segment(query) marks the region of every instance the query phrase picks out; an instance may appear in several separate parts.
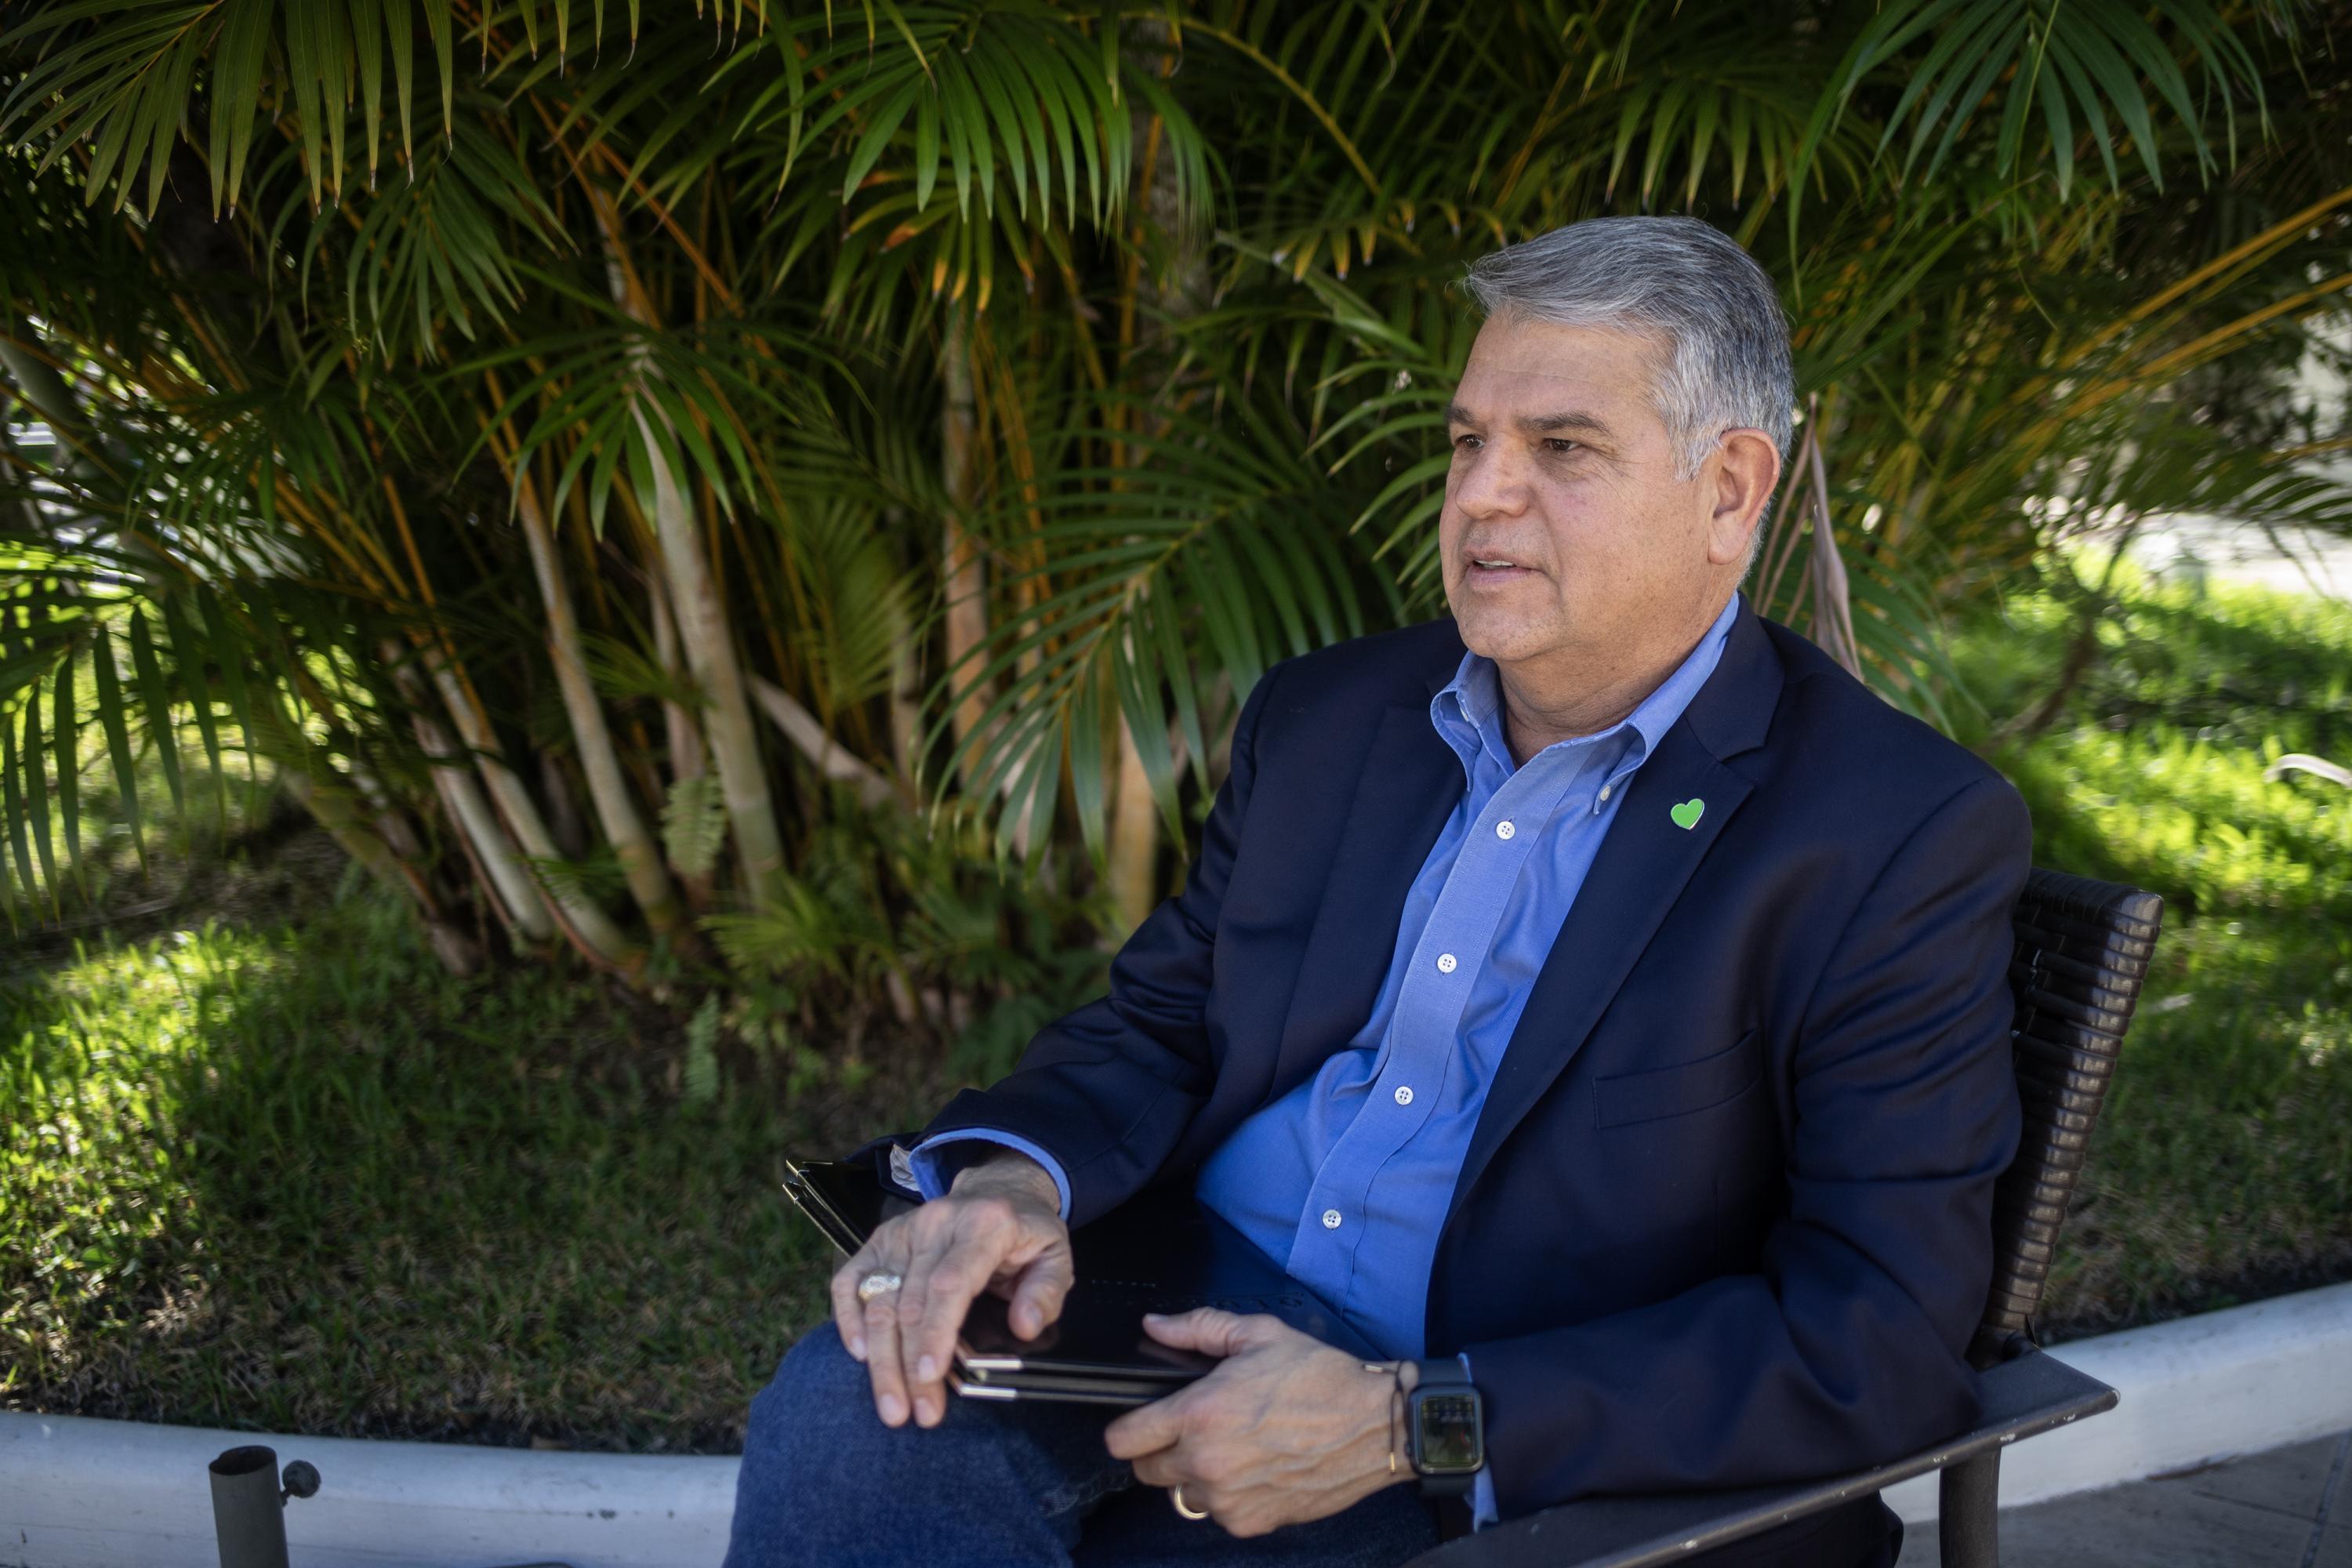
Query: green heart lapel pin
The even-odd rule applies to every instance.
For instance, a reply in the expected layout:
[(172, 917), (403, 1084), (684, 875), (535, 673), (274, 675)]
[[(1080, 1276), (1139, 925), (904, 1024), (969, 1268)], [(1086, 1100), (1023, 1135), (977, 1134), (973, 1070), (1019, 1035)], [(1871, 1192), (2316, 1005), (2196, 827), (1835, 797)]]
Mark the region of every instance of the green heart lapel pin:
[(1696, 827), (1703, 814), (1705, 803), (1701, 798), (1694, 797), (1686, 801), (1674, 805), (1670, 808), (1670, 817), (1676, 826), (1686, 830)]

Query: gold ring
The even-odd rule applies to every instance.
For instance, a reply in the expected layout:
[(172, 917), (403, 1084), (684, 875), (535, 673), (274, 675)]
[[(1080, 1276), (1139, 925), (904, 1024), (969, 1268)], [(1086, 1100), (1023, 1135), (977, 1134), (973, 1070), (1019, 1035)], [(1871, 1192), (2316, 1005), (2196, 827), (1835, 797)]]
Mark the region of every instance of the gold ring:
[(1194, 1521), (1207, 1520), (1210, 1516), (1207, 1511), (1193, 1509), (1188, 1505), (1183, 1497), (1181, 1484), (1171, 1487), (1171, 1500), (1176, 1510), (1184, 1519)]
[(877, 1270), (866, 1275), (856, 1289), (860, 1303), (870, 1303), (877, 1296), (898, 1290), (903, 1283), (900, 1274), (885, 1270)]

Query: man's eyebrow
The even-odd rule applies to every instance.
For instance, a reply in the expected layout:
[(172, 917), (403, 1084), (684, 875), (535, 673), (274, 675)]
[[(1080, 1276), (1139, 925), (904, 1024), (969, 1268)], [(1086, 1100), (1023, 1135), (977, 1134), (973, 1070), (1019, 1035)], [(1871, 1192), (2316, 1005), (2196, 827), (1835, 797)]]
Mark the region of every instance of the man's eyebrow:
[(1524, 417), (1517, 422), (1521, 428), (1541, 434), (1550, 434), (1564, 430), (1576, 430), (1605, 437), (1612, 434), (1609, 426), (1597, 416), (1580, 411), (1569, 411), (1543, 416)]
[[(1607, 424), (1596, 416), (1580, 411), (1571, 410), (1539, 416), (1522, 416), (1515, 422), (1519, 428), (1531, 434), (1549, 435), (1566, 430), (1580, 431), (1606, 438), (1613, 435)], [(1461, 403), (1450, 403), (1445, 411), (1448, 425), (1476, 426), (1484, 423)]]

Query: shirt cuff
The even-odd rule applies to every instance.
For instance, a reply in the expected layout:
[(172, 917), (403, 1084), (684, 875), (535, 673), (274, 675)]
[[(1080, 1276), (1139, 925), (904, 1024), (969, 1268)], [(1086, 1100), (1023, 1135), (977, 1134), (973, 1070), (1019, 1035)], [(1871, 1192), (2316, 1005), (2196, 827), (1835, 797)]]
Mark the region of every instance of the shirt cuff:
[[(1473, 1491), (1474, 1528), (1482, 1529), (1500, 1521), (1493, 1479), (1490, 1456), (1489, 1461), (1475, 1473)], [(1466, 1375), (1475, 1377), (1466, 1352), (1458, 1353), (1458, 1358)]]
[(968, 1129), (942, 1132), (922, 1142), (909, 1152), (909, 1161), (921, 1195), (927, 1202), (945, 1194), (955, 1174), (976, 1151), (961, 1151), (963, 1157), (941, 1152), (949, 1143), (979, 1142), (1007, 1147), (1029, 1156), (1045, 1169), (1055, 1182), (1058, 1194), (1060, 1216), (1066, 1225), (1071, 1213), (1071, 1192), (1066, 1174), (1058, 1160), (1033, 1142), (1016, 1134), (983, 1129)]

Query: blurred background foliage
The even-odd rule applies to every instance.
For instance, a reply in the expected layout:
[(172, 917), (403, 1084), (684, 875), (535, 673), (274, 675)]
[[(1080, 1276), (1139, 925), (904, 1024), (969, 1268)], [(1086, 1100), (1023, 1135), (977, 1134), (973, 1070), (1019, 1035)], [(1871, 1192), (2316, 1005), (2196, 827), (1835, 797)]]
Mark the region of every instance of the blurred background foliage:
[(37, 1408), (291, 1429), (719, 1449), (818, 1299), (815, 1248), (751, 1186), (785, 1147), (843, 1144), (1003, 1068), (1038, 1025), (1099, 991), (1107, 949), (1176, 882), (1242, 700), (1272, 660), (1444, 610), (1431, 552), (1445, 462), (1442, 409), (1478, 323), (1458, 279), (1481, 252), (1599, 213), (1691, 212), (1736, 235), (1780, 281), (1795, 335), (1801, 437), (1748, 593), (1874, 686), (2000, 763), (2034, 805), (2038, 859), (2162, 891), (2168, 931), (2052, 1302), (2061, 1328), (2145, 1321), (2352, 1267), (2349, 795), (2313, 773), (2264, 773), (2289, 752), (2343, 761), (2352, 623), (2308, 603), (2147, 584), (2104, 546), (2193, 512), (2287, 536), (2352, 533), (2341, 395), (2352, 194), (2345, 5), (2199, 0), (1810, 0), (1762, 7), (1704, 3), (757, 5), (749, 0), (33, 0), (0, 29), (0, 1121), (26, 1133), (0, 1157), (0, 1398)]
[(5, 427), (0, 522), (7, 914), (21, 929), (70, 922), (168, 816), (226, 826), (257, 791), (288, 795), (415, 915), (450, 968), (566, 952), (641, 990), (718, 981), (949, 1042), (1010, 1027), (1083, 982), (1045, 955), (1132, 925), (1181, 873), (1182, 827), (1206, 807), (1233, 713), (1269, 661), (1444, 609), (1431, 552), (1445, 460), (1441, 408), (1477, 322), (1457, 279), (1481, 250), (1596, 213), (1690, 211), (1734, 232), (1785, 286), (1807, 417), (1751, 595), (1836, 650), (1893, 700), (1953, 728), (1981, 710), (1948, 658), (1955, 613), (2050, 576), (2086, 626), (2101, 607), (2056, 545), (2176, 509), (2341, 531), (2352, 499), (2312, 458), (2341, 444), (2294, 369), (2327, 349), (2352, 212), (2337, 6), (1946, 0), (1783, 5), (865, 5), (81, 0), (19, 7), (0, 43)]

